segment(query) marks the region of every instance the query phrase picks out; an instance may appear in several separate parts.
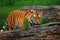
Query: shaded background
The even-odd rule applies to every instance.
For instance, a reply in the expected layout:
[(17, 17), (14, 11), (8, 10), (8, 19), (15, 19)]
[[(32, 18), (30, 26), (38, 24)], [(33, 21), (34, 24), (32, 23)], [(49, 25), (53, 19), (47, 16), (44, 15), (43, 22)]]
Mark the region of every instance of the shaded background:
[(0, 0), (0, 29), (1, 29), (3, 25), (6, 20), (7, 17), (10, 12), (14, 10), (19, 9), (24, 6), (51, 6), (60, 5), (60, 0)]

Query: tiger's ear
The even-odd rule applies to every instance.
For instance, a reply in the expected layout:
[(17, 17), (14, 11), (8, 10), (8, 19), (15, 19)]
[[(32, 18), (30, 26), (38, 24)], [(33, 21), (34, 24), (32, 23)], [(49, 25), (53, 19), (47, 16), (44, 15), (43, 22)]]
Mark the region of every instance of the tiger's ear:
[(35, 12), (35, 10), (30, 10), (31, 13)]

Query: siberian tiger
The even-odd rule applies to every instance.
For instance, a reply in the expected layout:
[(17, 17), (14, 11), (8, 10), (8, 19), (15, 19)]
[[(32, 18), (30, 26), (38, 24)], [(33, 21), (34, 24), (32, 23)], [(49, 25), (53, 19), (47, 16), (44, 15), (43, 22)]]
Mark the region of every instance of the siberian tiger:
[(33, 10), (23, 11), (25, 10), (16, 10), (12, 12), (11, 12), (8, 17), (5, 23), (5, 25), (9, 27), (9, 30), (13, 30), (15, 26), (16, 27), (24, 27), (24, 21), (25, 19), (29, 19), (29, 22), (30, 26), (38, 26), (42, 18), (42, 12), (41, 11)]

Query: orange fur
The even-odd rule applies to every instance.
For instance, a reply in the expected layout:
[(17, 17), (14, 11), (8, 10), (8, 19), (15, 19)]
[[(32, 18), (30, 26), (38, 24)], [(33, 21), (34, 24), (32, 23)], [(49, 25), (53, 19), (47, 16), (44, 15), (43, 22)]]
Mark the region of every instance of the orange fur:
[[(42, 13), (38, 11), (34, 10), (29, 11), (31, 10), (25, 11), (21, 10), (18, 10), (11, 12), (8, 17), (5, 23), (5, 25), (8, 25), (9, 29), (13, 30), (15, 25), (15, 24), (19, 23), (19, 26), (20, 24), (22, 28), (24, 25), (24, 20), (25, 18), (30, 19), (31, 16), (33, 16), (34, 18), (34, 22), (39, 22), (39, 21), (42, 17)], [(40, 17), (35, 17), (33, 15), (36, 14), (40, 15)]]

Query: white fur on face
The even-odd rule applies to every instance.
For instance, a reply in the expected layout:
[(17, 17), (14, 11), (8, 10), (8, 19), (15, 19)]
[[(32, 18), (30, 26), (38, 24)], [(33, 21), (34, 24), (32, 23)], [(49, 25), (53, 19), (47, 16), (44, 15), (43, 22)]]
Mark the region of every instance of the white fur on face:
[(40, 17), (40, 15), (37, 16)]

